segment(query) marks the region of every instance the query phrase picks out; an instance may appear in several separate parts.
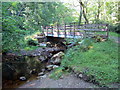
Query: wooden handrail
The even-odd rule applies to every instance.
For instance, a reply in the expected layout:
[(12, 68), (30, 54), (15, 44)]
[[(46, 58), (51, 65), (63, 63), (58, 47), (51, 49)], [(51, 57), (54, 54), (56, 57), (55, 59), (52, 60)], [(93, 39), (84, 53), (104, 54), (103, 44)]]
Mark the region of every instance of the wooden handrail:
[(53, 36), (54, 36), (56, 32), (56, 36), (61, 37), (59, 36), (64, 35), (65, 39), (67, 36), (71, 36), (76, 37), (78, 35), (82, 35), (80, 33), (84, 31), (85, 32), (106, 32), (106, 36), (109, 37), (109, 35), (108, 24), (90, 24), (78, 25), (74, 22), (75, 23), (70, 23), (69, 25), (65, 23), (66, 24), (62, 25), (64, 24), (60, 25), (57, 24), (57, 28), (55, 28), (52, 26), (46, 26), (45, 30), (46, 29), (45, 31), (43, 27), (42, 26), (42, 31), (47, 34), (44, 35), (50, 36), (48, 35)]

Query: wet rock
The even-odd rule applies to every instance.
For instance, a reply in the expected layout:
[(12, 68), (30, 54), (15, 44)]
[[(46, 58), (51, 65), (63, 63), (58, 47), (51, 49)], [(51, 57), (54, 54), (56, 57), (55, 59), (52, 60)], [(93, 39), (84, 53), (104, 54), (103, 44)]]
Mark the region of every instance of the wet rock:
[(42, 72), (45, 72), (45, 69), (41, 69)]
[(26, 81), (27, 80), (26, 77), (23, 76), (19, 78), (21, 81)]
[(38, 72), (38, 76), (43, 76), (44, 74), (44, 72), (40, 72), (39, 74)]
[(45, 43), (40, 43), (39, 46), (42, 46), (46, 47), (48, 45)]
[(78, 75), (79, 78), (83, 78), (83, 75), (81, 74)]
[(32, 69), (34, 70), (30, 70), (30, 74), (35, 74), (36, 73), (36, 69)]
[(85, 81), (89, 82), (91, 80), (89, 76), (85, 75), (83, 75), (82, 79)]
[(56, 68), (60, 67), (57, 65), (53, 65), (53, 69)]
[(47, 76), (45, 75), (41, 76), (39, 77), (41, 78), (45, 78)]
[(48, 76), (45, 75), (41, 75), (43, 76), (38, 76), (37, 79), (46, 78)]
[(54, 55), (53, 56), (51, 59), (51, 61), (53, 64), (57, 64), (61, 63), (62, 58), (64, 55), (64, 53), (62, 52), (60, 52)]
[(52, 57), (52, 53), (50, 53), (45, 51), (40, 54), (46, 58), (46, 59)]
[(53, 65), (49, 65), (45, 67), (49, 70), (52, 70), (53, 69)]
[(40, 61), (44, 61), (48, 58), (44, 56), (40, 56), (39, 59)]

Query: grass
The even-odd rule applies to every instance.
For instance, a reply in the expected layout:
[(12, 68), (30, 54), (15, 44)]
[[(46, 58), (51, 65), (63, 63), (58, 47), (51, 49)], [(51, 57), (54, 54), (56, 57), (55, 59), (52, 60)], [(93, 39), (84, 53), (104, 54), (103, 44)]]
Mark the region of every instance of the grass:
[(29, 51), (34, 50), (40, 47), (36, 46), (33, 46), (27, 45), (29, 46), (24, 47), (24, 50)]
[[(90, 50), (86, 51), (83, 50), (86, 48), (85, 45), (82, 45), (76, 46), (68, 50), (65, 56), (62, 61), (62, 66), (71, 67), (71, 68), (75, 67), (75, 71), (76, 70), (80, 72), (83, 72), (89, 75), (94, 75), (97, 81), (102, 85), (107, 85), (111, 83), (117, 82), (119, 81), (118, 78), (118, 44), (114, 43), (111, 41), (107, 41), (105, 42), (95, 43), (91, 44), (90, 42), (90, 47), (92, 44), (92, 48)], [(87, 48), (89, 46), (88, 44)]]
[(53, 72), (49, 75), (49, 77), (55, 79), (56, 80), (60, 78), (60, 76), (61, 78), (63, 74), (68, 74), (68, 72), (67, 71), (63, 71), (64, 68), (62, 67), (57, 67), (59, 68), (55, 68)]

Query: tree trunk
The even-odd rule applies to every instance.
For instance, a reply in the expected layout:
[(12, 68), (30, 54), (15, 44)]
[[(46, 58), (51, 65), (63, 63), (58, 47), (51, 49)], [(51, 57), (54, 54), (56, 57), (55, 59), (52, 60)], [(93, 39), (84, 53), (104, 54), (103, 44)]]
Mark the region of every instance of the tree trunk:
[(82, 8), (80, 4), (80, 10), (79, 21), (78, 25), (80, 25), (82, 20)]
[(101, 5), (102, 6), (100, 1), (99, 3), (98, 1), (98, 5), (97, 16), (97, 20), (99, 20), (100, 10)]
[(86, 16), (86, 14), (84, 8), (83, 9), (83, 15), (86, 22), (88, 25), (89, 22)]
[[(85, 20), (87, 24), (89, 23), (88, 19), (87, 19), (85, 11), (85, 7), (81, 0), (79, 0), (80, 6), (81, 8), (82, 6), (82, 13)], [(81, 14), (80, 13), (80, 15), (81, 15)], [(80, 19), (79, 18), (79, 20), (80, 20)]]

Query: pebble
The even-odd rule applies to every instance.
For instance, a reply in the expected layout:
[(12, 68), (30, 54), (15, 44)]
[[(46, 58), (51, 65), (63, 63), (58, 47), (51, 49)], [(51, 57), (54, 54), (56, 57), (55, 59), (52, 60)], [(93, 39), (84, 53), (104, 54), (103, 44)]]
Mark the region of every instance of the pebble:
[(37, 74), (39, 75), (37, 76), (40, 76), (45, 75), (43, 74), (45, 73), (41, 72)]
[(19, 78), (20, 80), (25, 81), (26, 79), (27, 78), (23, 76)]
[(80, 73), (78, 77), (81, 78), (84, 76), (81, 74)]
[(54, 65), (53, 64), (53, 69), (56, 68), (58, 68), (60, 66)]

